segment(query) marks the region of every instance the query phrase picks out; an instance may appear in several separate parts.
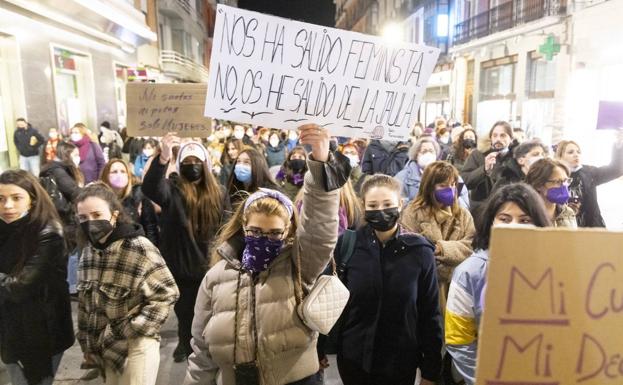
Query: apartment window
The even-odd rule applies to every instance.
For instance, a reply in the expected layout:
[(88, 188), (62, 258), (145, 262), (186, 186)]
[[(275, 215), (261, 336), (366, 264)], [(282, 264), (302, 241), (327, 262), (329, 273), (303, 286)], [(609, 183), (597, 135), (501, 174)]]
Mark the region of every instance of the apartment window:
[(505, 99), (515, 99), (514, 88), (514, 82), (515, 68), (518, 56), (514, 56), (483, 62), (481, 67), (480, 88), (480, 100)]
[(528, 53), (526, 85), (526, 95), (530, 98), (553, 98), (554, 94), (556, 74), (555, 62), (546, 60), (539, 54), (535, 51)]
[(171, 49), (183, 55), (185, 55), (186, 52), (185, 47), (185, 42), (184, 31), (180, 29), (171, 29)]

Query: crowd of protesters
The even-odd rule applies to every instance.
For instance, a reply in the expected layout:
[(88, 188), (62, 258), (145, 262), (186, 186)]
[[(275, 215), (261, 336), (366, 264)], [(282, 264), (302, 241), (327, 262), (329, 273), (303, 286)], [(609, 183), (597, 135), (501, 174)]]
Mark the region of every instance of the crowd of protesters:
[[(422, 384), (475, 383), (478, 327), (482, 315), (491, 227), (502, 224), (576, 228), (605, 226), (597, 200), (597, 186), (623, 176), (623, 135), (613, 143), (611, 164), (599, 167), (582, 164), (580, 144), (565, 139), (552, 148), (499, 120), (481, 138), (469, 124), (459, 125), (438, 117), (430, 127), (415, 126), (409, 139), (402, 142), (331, 137), (327, 130), (310, 123), (289, 131), (218, 121), (210, 138), (182, 138), (171, 132), (160, 138), (129, 137), (105, 121), (96, 130), (78, 122), (65, 134), (50, 128), (47, 139), (25, 119), (17, 119), (13, 141), (19, 153), (19, 168), (0, 173), (0, 352), (13, 384), (51, 384), (64, 352), (77, 340), (84, 354), (82, 368), (100, 373), (106, 384), (155, 385), (160, 361), (160, 330), (172, 308), (178, 320), (178, 342), (172, 360), (188, 364), (184, 384), (321, 385), (328, 353), (336, 353), (339, 373), (344, 385), (413, 385), (418, 375)], [(351, 296), (331, 334), (321, 337), (303, 322), (297, 308), (297, 284), (306, 294), (333, 259), (341, 268), (339, 275)], [(77, 333), (72, 322), (71, 297), (78, 302)]]

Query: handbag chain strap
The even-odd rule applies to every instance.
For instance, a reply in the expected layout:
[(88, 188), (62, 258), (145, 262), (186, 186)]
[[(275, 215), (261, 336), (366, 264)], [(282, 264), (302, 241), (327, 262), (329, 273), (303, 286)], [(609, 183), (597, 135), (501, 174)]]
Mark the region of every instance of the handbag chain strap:
[[(240, 285), (241, 287), (242, 268), (238, 273), (236, 292), (235, 320), (234, 325), (234, 347), (233, 358), (234, 368), (236, 365), (237, 350), (238, 340), (238, 325), (239, 303)], [(253, 328), (252, 333), (254, 337), (255, 346), (254, 353), (254, 357), (253, 361), (257, 361), (258, 353), (258, 337), (256, 315), (256, 305), (255, 286), (255, 282), (256, 281), (252, 280), (252, 285), (250, 289), (251, 293), (252, 301), (252, 326)]]
[[(301, 255), (299, 247), (299, 243), (295, 240), (293, 247), (293, 252), (295, 253), (296, 261), (295, 266), (297, 277), (295, 284), (295, 294), (298, 306), (303, 302), (302, 296), (303, 298), (302, 274), (301, 269)], [(337, 268), (335, 259), (332, 255), (330, 260), (332, 269), (332, 275), (337, 276)]]

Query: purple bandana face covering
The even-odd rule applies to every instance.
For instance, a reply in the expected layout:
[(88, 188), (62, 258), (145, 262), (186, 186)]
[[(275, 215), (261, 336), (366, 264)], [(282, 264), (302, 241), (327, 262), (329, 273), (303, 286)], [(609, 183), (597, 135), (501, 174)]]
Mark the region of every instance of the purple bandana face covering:
[(242, 265), (244, 269), (254, 273), (258, 273), (266, 270), (271, 262), (278, 257), (282, 249), (284, 241), (282, 240), (272, 240), (266, 237), (257, 237), (245, 236), (245, 240), (246, 246), (243, 252), (242, 259)]

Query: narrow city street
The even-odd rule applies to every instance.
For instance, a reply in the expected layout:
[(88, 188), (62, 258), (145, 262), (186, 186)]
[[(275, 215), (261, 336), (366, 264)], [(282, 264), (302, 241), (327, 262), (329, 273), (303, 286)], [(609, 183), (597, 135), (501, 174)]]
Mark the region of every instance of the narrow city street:
[[(160, 350), (161, 358), (158, 376), (157, 385), (181, 385), (185, 375), (186, 367), (186, 363), (174, 363), (172, 355), (177, 343), (176, 320), (175, 315), (172, 311), (170, 317), (164, 325), (162, 331), (162, 340)], [(72, 348), (65, 352), (54, 383), (56, 385), (104, 385), (101, 378), (88, 379), (90, 372), (79, 368), (82, 361), (82, 353), (77, 341)], [(335, 362), (335, 357), (330, 357), (331, 365), (326, 372), (325, 385), (341, 385)], [(9, 385), (10, 383), (4, 370), (0, 372), (0, 385)], [(73, 304), (74, 325), (76, 320), (77, 308), (75, 301)]]

